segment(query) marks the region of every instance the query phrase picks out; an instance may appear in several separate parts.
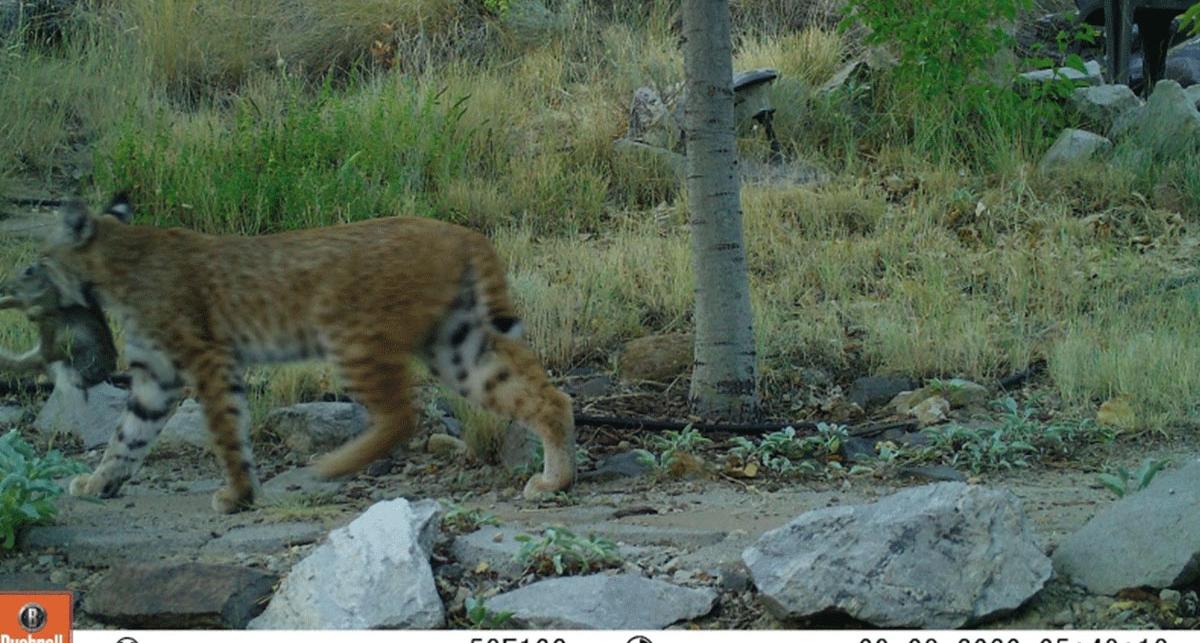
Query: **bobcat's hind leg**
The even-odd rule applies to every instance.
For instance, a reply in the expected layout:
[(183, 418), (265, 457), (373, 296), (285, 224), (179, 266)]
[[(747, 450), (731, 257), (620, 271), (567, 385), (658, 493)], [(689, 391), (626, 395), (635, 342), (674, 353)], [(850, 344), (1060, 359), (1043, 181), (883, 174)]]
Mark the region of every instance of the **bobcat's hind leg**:
[(481, 324), (468, 323), (457, 327), (466, 331), (451, 332), (447, 341), (444, 336), (433, 346), (432, 367), (444, 383), (472, 401), (491, 411), (518, 420), (538, 435), (543, 444), (544, 466), (542, 473), (533, 475), (524, 488), (525, 498), (533, 499), (568, 488), (575, 478), (575, 435), (572, 405), (569, 397), (554, 387), (533, 351), (521, 341), (486, 328)]

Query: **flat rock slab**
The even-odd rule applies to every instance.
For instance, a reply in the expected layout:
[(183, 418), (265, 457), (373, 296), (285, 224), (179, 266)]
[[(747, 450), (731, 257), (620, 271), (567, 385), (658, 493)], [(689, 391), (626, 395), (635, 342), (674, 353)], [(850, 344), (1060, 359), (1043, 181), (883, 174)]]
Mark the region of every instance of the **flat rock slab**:
[(1079, 530), (1060, 543), (1053, 556), (1055, 569), (1096, 594), (1114, 594), (1125, 588), (1147, 586), (1155, 588), (1179, 587), (1193, 584), (1200, 576), (1200, 472), (1200, 461), (1192, 461), (1179, 469), (1158, 474), (1146, 489), (1122, 498), (1097, 514)]
[(712, 545), (722, 541), (728, 536), (726, 531), (680, 527), (654, 526), (615, 522), (604, 522), (577, 526), (572, 528), (575, 533), (582, 535), (594, 535), (603, 537), (616, 542), (636, 547), (652, 546), (701, 547)]
[(312, 523), (280, 523), (278, 524), (263, 524), (235, 527), (219, 537), (205, 544), (201, 551), (204, 554), (217, 555), (246, 553), (263, 554), (280, 552), (292, 546), (314, 543), (326, 534), (327, 529), (320, 524)]
[(1052, 573), (1051, 564), (1034, 538), (1018, 499), (1009, 492), (946, 482), (907, 489), (870, 504), (819, 509), (802, 514), (786, 525), (767, 532), (742, 555), (766, 607), (779, 618), (797, 618), (837, 611), (884, 628), (958, 628), (1015, 609), (1040, 590)]
[(242, 629), (262, 608), (263, 601), (271, 592), (277, 577), (262, 571), (232, 566), (189, 563), (178, 565), (133, 565), (113, 567), (90, 593), (84, 608), (89, 615), (100, 621), (124, 627), (155, 629)]
[(711, 611), (718, 596), (713, 590), (686, 588), (632, 574), (615, 575), (595, 574), (587, 576), (558, 578), (540, 581), (490, 599), (487, 603), (490, 610), (513, 612), (513, 620), (518, 626), (534, 629), (662, 629), (676, 622), (697, 618)]
[(320, 477), (312, 467), (304, 467), (297, 469), (291, 469), (268, 480), (263, 486), (264, 501), (268, 503), (285, 502), (292, 499), (308, 497), (333, 496), (340, 492), (345, 484), (345, 480), (327, 480)]
[(510, 526), (500, 527), (488, 525), (470, 533), (458, 536), (451, 545), (451, 554), (464, 568), (475, 569), (482, 563), (486, 564), (489, 568), (501, 574), (512, 577), (519, 576), (524, 570), (524, 566), (516, 560), (516, 556), (522, 545), (515, 537), (528, 532)]
[(428, 629), (444, 625), (444, 609), (436, 588), (428, 558), (436, 533), (440, 505), (434, 501), (408, 502), (402, 498), (375, 504), (347, 526), (330, 533), (327, 542), (315, 548), (312, 554), (294, 566), (262, 615), (250, 623), (250, 629), (372, 629), (395, 628)]
[(193, 554), (212, 538), (210, 532), (173, 529), (112, 527), (108, 528), (57, 526), (40, 526), (27, 529), (21, 538), (20, 545), (22, 549), (35, 551), (52, 549), (64, 554), (71, 563), (105, 565), (126, 562), (152, 562), (183, 554)]

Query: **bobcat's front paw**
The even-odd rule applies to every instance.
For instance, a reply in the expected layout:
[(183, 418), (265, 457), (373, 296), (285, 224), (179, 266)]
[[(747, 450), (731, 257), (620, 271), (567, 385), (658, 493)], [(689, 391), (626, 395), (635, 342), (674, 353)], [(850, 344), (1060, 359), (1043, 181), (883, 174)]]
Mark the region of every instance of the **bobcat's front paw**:
[(557, 492), (565, 489), (569, 487), (571, 483), (571, 478), (556, 481), (548, 478), (543, 474), (534, 474), (527, 482), (523, 491), (523, 495), (526, 500), (536, 500), (543, 499)]
[(81, 474), (72, 479), (69, 488), (70, 495), (75, 496), (109, 498), (115, 497), (120, 490), (122, 481), (108, 480), (94, 474)]
[(212, 498), (212, 506), (215, 511), (222, 514), (231, 514), (249, 508), (253, 505), (254, 497), (253, 489), (243, 493), (228, 486), (224, 486), (215, 492)]

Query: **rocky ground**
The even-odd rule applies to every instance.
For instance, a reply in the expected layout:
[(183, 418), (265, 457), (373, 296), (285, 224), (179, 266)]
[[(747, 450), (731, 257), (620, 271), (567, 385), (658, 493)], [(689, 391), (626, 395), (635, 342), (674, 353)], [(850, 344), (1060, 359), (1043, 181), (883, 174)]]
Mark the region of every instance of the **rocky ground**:
[[(468, 462), (445, 436), (451, 448), (429, 453), (426, 440), (346, 482), (319, 482), (305, 474), (306, 457), (279, 445), (259, 445), (266, 498), (254, 510), (230, 516), (215, 515), (209, 499), (219, 482), (212, 456), (179, 437), (162, 442), (121, 498), (99, 502), (64, 497), (56, 524), (27, 529), (16, 552), (0, 560), (0, 588), (70, 588), (78, 593), (80, 627), (245, 627), (297, 564), (320, 549), (331, 530), (345, 526), (369, 508), (389, 499), (442, 499), (440, 528), (425, 552), (448, 627), (471, 627), (470, 600), (488, 597), (488, 605), (508, 605), (516, 591), (547, 594), (552, 604), (562, 592), (536, 583), (555, 574), (548, 570), (530, 571), (514, 559), (521, 533), (539, 535), (547, 526), (562, 526), (581, 536), (600, 536), (617, 544), (620, 561), (605, 582), (662, 581), (666, 586), (701, 592), (663, 599), (680, 603), (676, 627), (751, 628), (862, 626), (847, 616), (796, 616), (780, 619), (743, 560), (743, 553), (767, 532), (813, 510), (868, 505), (903, 489), (929, 483), (930, 479), (896, 474), (821, 475), (796, 481), (728, 477), (712, 466), (681, 480), (654, 474), (630, 456), (629, 436), (613, 430), (582, 429), (580, 442), (589, 456), (574, 490), (548, 502), (530, 503), (520, 498), (521, 475)], [(1017, 610), (982, 622), (983, 627), (1054, 628), (1194, 627), (1198, 623), (1193, 579), (1171, 590), (1116, 588), (1094, 592), (1057, 574)], [(1051, 555), (1095, 516), (1114, 505), (1114, 495), (1096, 482), (1098, 457), (1091, 463), (1021, 469), (970, 481), (970, 487), (1012, 492), (1028, 519), (1029, 543)], [(1191, 445), (1165, 445), (1128, 459), (1131, 465), (1147, 455), (1184, 463), (1198, 455)], [(846, 524), (843, 534), (825, 533), (825, 542), (870, 540), (872, 528)], [(655, 587), (583, 590), (606, 594), (668, 596)], [(715, 461), (726, 447), (721, 443), (702, 449), (702, 456)], [(824, 561), (849, 568), (874, 561), (850, 559)], [(1127, 516), (1114, 519), (1126, 530), (1146, 519)], [(494, 517), (494, 523), (480, 525), (472, 509)], [(957, 525), (932, 539), (954, 541)], [(836, 556), (872, 556), (852, 547)], [(432, 627), (437, 621), (390, 621)], [(99, 449), (80, 456), (95, 465)], [(530, 617), (526, 624), (560, 625)], [(1129, 505), (1155, 511), (1149, 501)], [(1141, 546), (1170, 549), (1159, 541)]]

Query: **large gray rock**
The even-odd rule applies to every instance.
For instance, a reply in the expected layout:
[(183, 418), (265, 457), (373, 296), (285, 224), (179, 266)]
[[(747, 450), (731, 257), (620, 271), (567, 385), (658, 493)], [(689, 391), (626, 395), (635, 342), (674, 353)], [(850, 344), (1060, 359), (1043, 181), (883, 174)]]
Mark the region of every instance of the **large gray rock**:
[(261, 608), (261, 601), (271, 593), (276, 577), (258, 570), (229, 566), (188, 563), (179, 565), (123, 565), (112, 568), (88, 595), (85, 609), (90, 616), (100, 621), (124, 627), (150, 629), (242, 629)]
[(843, 612), (857, 619), (887, 628), (955, 628), (1012, 610), (1034, 595), (1051, 576), (1051, 564), (1035, 540), (1017, 498), (1008, 492), (948, 482), (907, 489), (867, 505), (834, 507), (806, 512), (783, 527), (767, 532), (742, 555), (768, 609), (780, 618), (798, 618), (829, 611)]
[(250, 629), (368, 629), (394, 628), (429, 629), (444, 625), (444, 612), (428, 559), (437, 531), (437, 518), (441, 508), (436, 501), (408, 502), (402, 498), (375, 504), (346, 527), (331, 532), (326, 543), (317, 547), (312, 554), (294, 566), (262, 615), (250, 623)]
[(208, 449), (210, 445), (210, 437), (202, 407), (195, 400), (187, 399), (182, 402), (167, 422), (158, 440), (156, 445), (173, 446), (187, 446)]
[(1113, 129), (1113, 137), (1127, 139), (1160, 156), (1169, 156), (1192, 151), (1200, 142), (1200, 115), (1193, 100), (1176, 81), (1162, 80), (1156, 84), (1153, 93), (1144, 106), (1128, 111), (1119, 118)]
[(1077, 163), (1088, 160), (1100, 154), (1105, 153), (1112, 148), (1112, 142), (1104, 137), (1087, 131), (1075, 129), (1065, 129), (1045, 154), (1039, 164), (1039, 170), (1044, 173), (1051, 172), (1069, 167)]
[(128, 392), (107, 383), (101, 383), (86, 390), (86, 397), (81, 390), (68, 386), (56, 386), (46, 401), (34, 422), (35, 429), (44, 434), (64, 434), (74, 436), (81, 440), (85, 449), (90, 449), (107, 444), (119, 425), (127, 404)]
[(1160, 473), (1146, 489), (1127, 496), (1105, 508), (1059, 545), (1054, 554), (1054, 566), (1058, 572), (1085, 586), (1094, 593), (1113, 594), (1125, 588), (1145, 586), (1157, 588), (1191, 586), (1200, 576), (1200, 474), (1200, 461), (1193, 461), (1178, 470)]
[(271, 432), (282, 437), (288, 447), (303, 456), (308, 456), (329, 451), (367, 429), (369, 419), (365, 407), (355, 403), (345, 402), (310, 402), (274, 410), (269, 414), (264, 422), (263, 430)]
[(713, 590), (686, 588), (630, 574), (615, 575), (595, 574), (588, 576), (557, 578), (540, 581), (490, 599), (487, 604), (491, 610), (513, 612), (513, 622), (519, 626), (534, 629), (660, 629), (679, 621), (697, 618), (710, 612), (718, 596)]
[(1076, 89), (1072, 96), (1072, 103), (1079, 114), (1085, 118), (1090, 125), (1104, 132), (1110, 131), (1118, 118), (1126, 112), (1140, 107), (1143, 103), (1126, 84), (1108, 84)]

